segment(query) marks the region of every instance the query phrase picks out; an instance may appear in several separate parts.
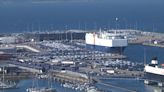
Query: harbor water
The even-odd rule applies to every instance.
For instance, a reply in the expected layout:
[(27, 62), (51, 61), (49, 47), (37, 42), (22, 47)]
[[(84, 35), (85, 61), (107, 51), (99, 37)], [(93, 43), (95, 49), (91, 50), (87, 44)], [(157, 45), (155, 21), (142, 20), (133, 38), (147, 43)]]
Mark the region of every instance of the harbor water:
[[(154, 86), (144, 85), (143, 81), (139, 80), (127, 79), (110, 79), (106, 80), (103, 80), (103, 82), (116, 86), (126, 88), (130, 90), (133, 90), (139, 92), (163, 92), (162, 88), (161, 88)], [(9, 89), (3, 91), (7, 92), (26, 92), (26, 89), (33, 86), (32, 85), (33, 80), (31, 79), (27, 80), (23, 80), (18, 83), (19, 87), (20, 88), (14, 89)], [(52, 83), (54, 88), (59, 92), (83, 92), (83, 91), (71, 89), (72, 88), (66, 88), (62, 86), (61, 85), (61, 84), (57, 82), (54, 82)], [(104, 90), (107, 92), (127, 92), (129, 91), (119, 89), (119, 88), (110, 87), (98, 84), (96, 84), (96, 87)], [(38, 82), (38, 86), (41, 87), (48, 87), (47, 85), (47, 81), (45, 80), (39, 80)], [(0, 92), (3, 92), (1, 89)]]
[(159, 47), (148, 46), (138, 45), (131, 45), (129, 46), (125, 49), (124, 53), (130, 61), (137, 62), (145, 63), (144, 62), (144, 55), (146, 59), (146, 62), (147, 64), (151, 62), (151, 60), (153, 57), (157, 57), (159, 61), (160, 64), (164, 63), (164, 59), (163, 55), (164, 53), (164, 49)]

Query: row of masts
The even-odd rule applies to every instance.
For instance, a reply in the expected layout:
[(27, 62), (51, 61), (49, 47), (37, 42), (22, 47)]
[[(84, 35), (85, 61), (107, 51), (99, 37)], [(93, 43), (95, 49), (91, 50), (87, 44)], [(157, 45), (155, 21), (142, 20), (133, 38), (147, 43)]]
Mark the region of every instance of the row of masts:
[[(102, 26), (101, 24), (98, 28), (98, 24), (97, 22), (93, 22), (93, 27), (91, 28), (88, 26), (87, 25), (87, 24), (91, 24), (92, 23), (83, 22), (85, 23), (78, 22), (76, 26), (77, 27), (71, 27), (71, 25), (63, 25), (63, 28), (58, 28), (57, 29), (58, 25), (56, 25), (56, 29), (54, 24), (50, 24), (50, 26), (45, 28), (45, 27), (41, 25), (41, 23), (37, 23), (35, 26), (37, 25), (38, 26), (34, 28), (34, 23), (30, 25), (29, 23), (24, 31), (25, 32), (45, 32), (59, 30), (59, 29), (66, 30), (74, 29), (85, 30), (91, 29), (96, 30), (99, 30), (100, 28), (104, 30), (113, 29), (120, 29), (118, 28), (125, 29), (137, 29), (135, 30), (142, 29), (138, 27), (138, 26), (139, 23), (136, 21), (133, 27), (130, 23), (128, 28), (127, 21), (126, 19), (122, 19), (117, 17), (116, 16), (114, 20), (113, 23), (107, 23), (107, 26), (102, 27)], [(120, 26), (120, 22), (126, 23), (125, 24), (125, 26), (123, 27)], [(152, 29), (153, 33), (156, 29), (154, 24), (151, 26), (153, 27)], [(113, 27), (109, 24), (114, 24)], [(42, 26), (42, 28), (40, 27)]]

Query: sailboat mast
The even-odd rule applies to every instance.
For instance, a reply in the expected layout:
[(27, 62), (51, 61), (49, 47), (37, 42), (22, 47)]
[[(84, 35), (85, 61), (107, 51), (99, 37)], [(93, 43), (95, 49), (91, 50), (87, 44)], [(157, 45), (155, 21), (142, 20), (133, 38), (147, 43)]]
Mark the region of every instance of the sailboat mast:
[[(4, 77), (5, 79), (4, 74), (4, 65), (3, 68), (3, 80), (2, 80), (4, 84)], [(3, 92), (4, 92), (4, 86), (1, 88), (3, 88)]]

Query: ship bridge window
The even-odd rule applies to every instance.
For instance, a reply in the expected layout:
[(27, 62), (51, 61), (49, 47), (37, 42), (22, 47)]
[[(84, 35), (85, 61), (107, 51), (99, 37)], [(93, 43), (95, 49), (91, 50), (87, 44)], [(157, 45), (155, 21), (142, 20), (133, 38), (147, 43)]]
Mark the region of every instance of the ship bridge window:
[(150, 64), (148, 65), (153, 67), (157, 66), (157, 64)]

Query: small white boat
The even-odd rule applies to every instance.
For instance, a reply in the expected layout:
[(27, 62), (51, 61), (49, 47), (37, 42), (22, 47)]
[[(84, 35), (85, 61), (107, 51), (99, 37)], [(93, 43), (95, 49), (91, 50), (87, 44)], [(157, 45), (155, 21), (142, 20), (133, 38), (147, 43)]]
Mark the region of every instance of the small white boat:
[(57, 92), (56, 89), (52, 88), (30, 88), (26, 89), (26, 92)]
[(96, 88), (92, 86), (92, 87), (87, 88), (86, 92), (100, 92), (100, 91), (96, 89)]
[[(52, 87), (52, 83), (50, 87), (39, 87), (34, 85), (34, 80), (33, 80), (33, 86), (31, 88), (26, 89), (26, 92), (57, 92), (57, 90), (56, 89)], [(34, 79), (37, 78), (37, 76)], [(51, 80), (48, 80), (48, 82)], [(48, 76), (48, 75), (47, 75)], [(50, 76), (49, 76), (50, 77)], [(49, 79), (49, 78), (48, 78)], [(51, 79), (51, 78), (50, 78)]]

